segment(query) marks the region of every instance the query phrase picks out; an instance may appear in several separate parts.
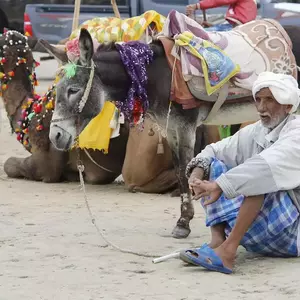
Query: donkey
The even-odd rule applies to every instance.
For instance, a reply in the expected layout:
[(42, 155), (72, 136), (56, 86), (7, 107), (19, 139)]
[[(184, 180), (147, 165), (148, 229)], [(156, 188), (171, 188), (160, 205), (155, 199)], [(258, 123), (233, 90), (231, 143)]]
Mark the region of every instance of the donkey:
[[(107, 100), (113, 100), (120, 103), (126, 99), (131, 80), (121, 59), (115, 43), (100, 45), (94, 54), (92, 39), (88, 31), (83, 28), (80, 33), (79, 41), (80, 57), (77, 63), (78, 68), (75, 76), (70, 78), (63, 77), (57, 86), (57, 101), (50, 129), (50, 139), (57, 149), (66, 150), (70, 148), (78, 135), (92, 118), (97, 115)], [(194, 155), (195, 135), (196, 129), (207, 117), (214, 103), (209, 102), (199, 108), (183, 109), (181, 104), (175, 102), (169, 103), (171, 86), (172, 71), (168, 63), (164, 49), (160, 41), (154, 41), (148, 46), (153, 52), (153, 60), (147, 67), (147, 80), (146, 89), (149, 102), (148, 114), (155, 118), (162, 127), (167, 129), (167, 139), (172, 152), (174, 164), (178, 178), (181, 196), (181, 215), (172, 233), (174, 238), (185, 238), (191, 233), (189, 224), (194, 215), (194, 210), (184, 168)], [(258, 118), (252, 97), (248, 97), (243, 101), (223, 104), (215, 118), (206, 124), (210, 125), (235, 124), (254, 121)], [(290, 28), (292, 42), (296, 45), (296, 37), (300, 32), (300, 28)], [(86, 91), (88, 82), (92, 83), (86, 103), (82, 103), (82, 96)], [(53, 53), (50, 45), (43, 41), (44, 46)], [(298, 52), (297, 60), (299, 64), (300, 57)], [(56, 55), (59, 60), (60, 55), (57, 51)], [(95, 71), (93, 79), (91, 70)]]
[[(10, 178), (22, 178), (49, 183), (64, 181), (79, 181), (77, 166), (78, 152), (85, 167), (84, 175), (86, 183), (95, 184), (105, 184), (112, 183), (122, 172), (124, 180), (130, 191), (140, 191), (148, 193), (165, 193), (178, 187), (172, 164), (172, 160), (168, 146), (164, 140), (164, 154), (156, 155), (156, 149), (159, 138), (157, 132), (153, 132), (151, 137), (145, 132), (129, 132), (127, 124), (122, 125), (119, 137), (112, 140), (109, 149), (109, 154), (104, 154), (99, 151), (92, 151), (84, 150), (63, 152), (59, 151), (50, 143), (49, 136), (50, 121), (52, 117), (52, 109), (45, 110), (50, 99), (55, 106), (55, 83), (46, 94), (35, 99), (37, 105), (40, 99), (45, 99), (41, 113), (41, 123), (37, 114), (30, 119), (23, 115), (27, 110), (28, 115), (35, 110), (33, 103), (24, 111), (29, 99), (34, 99), (34, 67), (36, 63), (33, 58), (32, 49), (42, 48), (46, 51), (44, 47), (37, 43), (36, 39), (28, 38), (15, 31), (10, 31), (0, 38), (0, 54), (1, 60), (0, 71), (2, 87), (2, 94), (6, 111), (10, 121), (12, 131), (24, 147), (31, 155), (25, 158), (10, 157), (4, 164), (4, 171)], [(132, 166), (132, 160), (137, 159), (132, 154), (132, 148), (139, 149), (139, 156), (145, 160), (152, 159), (151, 170), (147, 162), (141, 165), (142, 170), (137, 173)], [(25, 127), (20, 132), (21, 120), (23, 118)], [(148, 119), (147, 125), (150, 129), (153, 123)]]
[[(10, 121), (12, 132), (16, 133), (17, 138), (31, 155), (25, 158), (10, 157), (4, 164), (4, 170), (9, 177), (16, 178), (24, 178), (49, 183), (58, 182), (63, 180), (74, 181), (78, 181), (77, 160), (78, 153), (74, 150), (67, 152), (58, 151), (50, 142), (49, 137), (50, 122), (52, 117), (52, 108), (46, 109), (48, 102), (42, 102), (42, 110), (39, 114), (35, 114), (29, 121), (28, 115), (36, 109), (34, 106), (39, 103), (39, 99), (52, 99), (55, 104), (55, 84), (44, 97), (37, 97), (34, 92), (34, 84), (33, 79), (35, 78), (34, 69), (35, 62), (31, 51), (36, 45), (37, 40), (31, 39), (15, 31), (9, 31), (0, 38), (0, 54), (1, 60), (0, 71), (1, 76), (0, 81), (2, 85), (2, 96), (7, 114)], [(115, 138), (110, 145), (109, 154), (106, 155), (99, 151), (92, 152), (80, 150), (80, 156), (85, 166), (85, 179), (88, 183), (95, 184), (104, 184), (113, 182), (121, 173), (125, 156), (128, 137), (128, 126), (122, 126), (119, 137)], [(28, 101), (34, 100), (35, 103), (28, 105)]]

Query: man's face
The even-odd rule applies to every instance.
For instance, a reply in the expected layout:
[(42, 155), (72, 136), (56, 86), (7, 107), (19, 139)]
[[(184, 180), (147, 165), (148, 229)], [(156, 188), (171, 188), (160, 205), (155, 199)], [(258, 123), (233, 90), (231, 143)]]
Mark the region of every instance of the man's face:
[(261, 120), (262, 124), (266, 127), (272, 129), (281, 123), (287, 116), (293, 105), (283, 105), (278, 103), (272, 94), (269, 88), (264, 88), (256, 93), (256, 99), (255, 104)]

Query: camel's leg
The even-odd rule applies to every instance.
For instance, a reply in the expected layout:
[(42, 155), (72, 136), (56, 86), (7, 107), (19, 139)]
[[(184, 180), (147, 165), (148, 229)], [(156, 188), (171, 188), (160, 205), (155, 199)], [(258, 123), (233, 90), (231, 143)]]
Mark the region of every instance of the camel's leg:
[(41, 181), (48, 183), (57, 182), (61, 181), (62, 177), (62, 173), (66, 163), (67, 157), (67, 153), (61, 152), (57, 150), (50, 146), (49, 151), (36, 151), (31, 155), (25, 158), (21, 158), (11, 157), (5, 162), (4, 166), (4, 170), (8, 177), (15, 178), (25, 178), (30, 180)]

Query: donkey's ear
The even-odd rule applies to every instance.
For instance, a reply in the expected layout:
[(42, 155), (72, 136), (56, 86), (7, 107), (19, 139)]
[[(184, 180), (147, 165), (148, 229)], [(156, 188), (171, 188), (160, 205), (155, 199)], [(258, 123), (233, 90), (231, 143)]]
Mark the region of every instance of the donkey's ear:
[(27, 41), (28, 45), (30, 48), (30, 49), (35, 50), (35, 47), (38, 41), (38, 39), (33, 37), (28, 37)]
[(94, 53), (93, 41), (91, 36), (89, 32), (84, 28), (82, 28), (80, 32), (79, 41), (80, 56), (80, 60), (81, 64), (85, 66), (89, 66), (91, 65), (91, 61)]
[(50, 44), (46, 41), (42, 39), (39, 39), (38, 43), (44, 47), (47, 51), (50, 54), (54, 56), (59, 63), (64, 64), (68, 63), (68, 57), (63, 45), (55, 46), (54, 46)]

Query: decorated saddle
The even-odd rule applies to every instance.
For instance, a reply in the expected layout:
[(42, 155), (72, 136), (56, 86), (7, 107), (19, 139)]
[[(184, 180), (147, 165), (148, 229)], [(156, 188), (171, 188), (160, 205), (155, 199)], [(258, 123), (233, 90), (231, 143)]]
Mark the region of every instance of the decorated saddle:
[[(253, 83), (260, 72), (267, 71), (278, 73), (292, 74), (297, 80), (297, 71), (295, 58), (293, 54), (291, 40), (283, 28), (277, 21), (269, 19), (256, 20), (239, 26), (232, 30), (225, 32), (208, 32), (197, 22), (176, 11), (171, 11), (166, 20), (162, 32), (159, 37), (163, 44), (167, 53), (169, 53), (168, 59), (171, 67), (175, 64), (175, 70), (183, 75), (174, 74), (174, 78), (178, 80), (175, 84), (182, 87), (183, 83), (178, 83), (180, 76), (188, 87), (187, 93), (179, 92), (173, 85), (173, 100), (183, 104), (184, 109), (199, 106), (193, 97), (200, 100), (211, 102), (217, 101), (221, 89), (226, 83), (229, 87), (226, 101), (231, 101), (250, 96)], [(170, 41), (172, 46), (170, 51)]]

